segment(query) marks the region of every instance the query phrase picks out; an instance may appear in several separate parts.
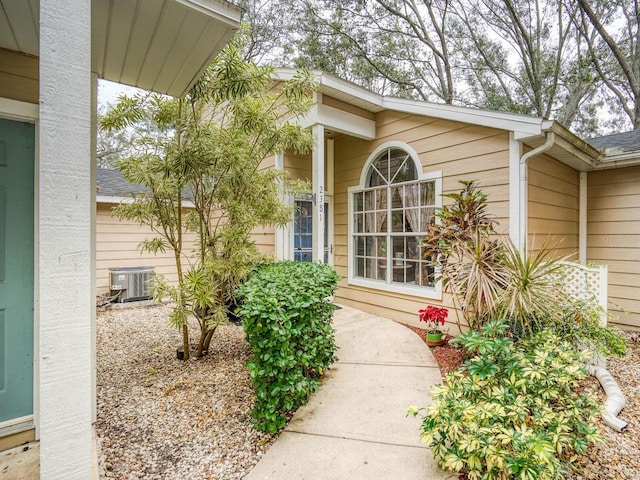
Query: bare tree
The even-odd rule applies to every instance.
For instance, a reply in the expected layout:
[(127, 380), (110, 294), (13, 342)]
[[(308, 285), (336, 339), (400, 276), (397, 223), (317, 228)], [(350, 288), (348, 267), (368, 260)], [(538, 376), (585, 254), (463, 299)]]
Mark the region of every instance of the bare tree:
[(459, 68), (467, 70), (466, 78), (469, 88), (466, 101), (480, 106), (536, 115), (546, 118), (554, 118), (569, 126), (577, 117), (586, 100), (590, 99), (595, 91), (594, 77), (585, 70), (584, 51), (574, 25), (575, 10), (565, 8), (558, 0), (471, 0), (456, 3), (456, 13), (459, 23), (456, 47), (465, 53), (465, 64)]
[(581, 14), (577, 23), (589, 48), (591, 61), (600, 78), (610, 92), (616, 105), (628, 118), (635, 129), (640, 128), (640, 5), (639, 0), (576, 0)]

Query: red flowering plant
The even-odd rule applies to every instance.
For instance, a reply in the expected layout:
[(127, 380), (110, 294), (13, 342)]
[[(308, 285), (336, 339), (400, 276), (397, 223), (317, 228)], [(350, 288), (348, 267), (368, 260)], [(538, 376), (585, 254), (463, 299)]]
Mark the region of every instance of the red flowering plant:
[(419, 319), (427, 324), (428, 332), (431, 333), (441, 333), (440, 327), (444, 325), (447, 317), (448, 317), (448, 312), (447, 308), (442, 307), (442, 308), (430, 305), (428, 305), (423, 309), (419, 309)]

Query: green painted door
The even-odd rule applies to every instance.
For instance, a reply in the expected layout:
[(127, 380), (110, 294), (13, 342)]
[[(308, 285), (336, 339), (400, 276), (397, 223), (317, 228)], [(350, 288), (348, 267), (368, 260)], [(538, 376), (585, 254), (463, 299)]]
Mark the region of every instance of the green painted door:
[(34, 296), (34, 152), (35, 128), (33, 124), (0, 119), (0, 423), (31, 415), (33, 410)]

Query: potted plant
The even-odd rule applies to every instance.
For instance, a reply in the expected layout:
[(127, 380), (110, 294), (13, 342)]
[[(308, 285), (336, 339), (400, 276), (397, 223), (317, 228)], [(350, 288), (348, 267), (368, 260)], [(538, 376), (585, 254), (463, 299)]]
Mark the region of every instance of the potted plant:
[(443, 345), (445, 342), (441, 328), (445, 323), (446, 319), (448, 316), (448, 309), (443, 307), (437, 307), (432, 305), (428, 305), (423, 309), (419, 309), (419, 319), (427, 324), (426, 344), (431, 348)]

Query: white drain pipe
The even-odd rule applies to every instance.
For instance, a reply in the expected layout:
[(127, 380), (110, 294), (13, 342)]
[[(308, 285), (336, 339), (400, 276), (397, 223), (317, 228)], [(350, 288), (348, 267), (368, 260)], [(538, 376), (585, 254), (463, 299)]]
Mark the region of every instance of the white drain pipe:
[(628, 424), (624, 421), (616, 417), (626, 404), (626, 400), (617, 383), (610, 373), (605, 368), (597, 366), (589, 365), (589, 372), (596, 377), (602, 386), (607, 397), (602, 414), (602, 418), (607, 425), (616, 431), (621, 432), (625, 430)]
[[(519, 242), (518, 249), (522, 251), (526, 250), (528, 241), (528, 176), (528, 160), (533, 157), (541, 154), (553, 147), (556, 138), (555, 133), (551, 131), (546, 131), (545, 142), (540, 146), (525, 153), (519, 160), (519, 216), (518, 220), (519, 224)], [(510, 221), (514, 221), (512, 218)]]

